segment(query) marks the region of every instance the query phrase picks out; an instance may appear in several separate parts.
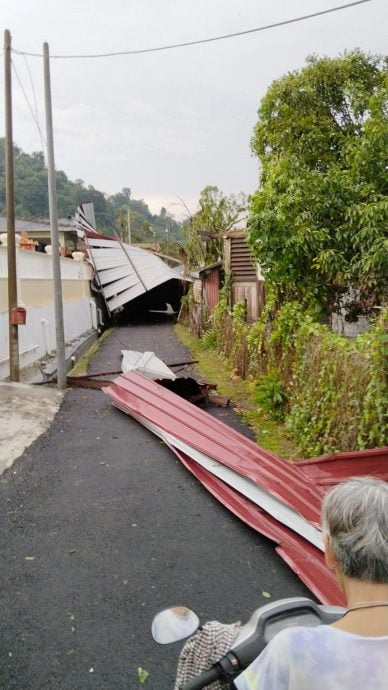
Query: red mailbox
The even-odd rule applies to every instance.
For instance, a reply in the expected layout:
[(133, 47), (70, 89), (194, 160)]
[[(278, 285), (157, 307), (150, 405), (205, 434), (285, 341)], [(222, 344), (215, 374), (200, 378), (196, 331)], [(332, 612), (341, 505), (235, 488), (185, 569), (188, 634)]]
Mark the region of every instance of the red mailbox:
[(15, 307), (11, 309), (11, 324), (14, 325), (25, 325), (26, 323), (26, 309), (23, 307)]

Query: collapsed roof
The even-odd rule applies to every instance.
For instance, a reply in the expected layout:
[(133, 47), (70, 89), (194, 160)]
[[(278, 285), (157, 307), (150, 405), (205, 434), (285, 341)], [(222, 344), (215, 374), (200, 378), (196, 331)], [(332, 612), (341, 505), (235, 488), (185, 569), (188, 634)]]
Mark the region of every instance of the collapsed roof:
[(182, 280), (190, 280), (181, 273), (171, 268), (161, 259), (151, 252), (122, 242), (118, 237), (105, 236), (96, 232), (92, 204), (87, 203), (79, 205), (75, 217), (75, 223), (78, 235), (84, 239), (89, 258), (95, 270), (95, 279), (103, 295), (109, 314), (110, 314), (144, 294), (172, 280), (177, 282), (177, 288)]

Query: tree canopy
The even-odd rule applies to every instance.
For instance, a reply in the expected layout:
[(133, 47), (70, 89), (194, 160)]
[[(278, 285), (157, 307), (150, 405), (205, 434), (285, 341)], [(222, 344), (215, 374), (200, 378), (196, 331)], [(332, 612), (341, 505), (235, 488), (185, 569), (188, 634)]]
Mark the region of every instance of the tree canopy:
[(315, 299), (329, 312), (338, 308), (344, 294), (353, 296), (353, 317), (380, 301), (387, 285), (388, 265), (388, 198), (387, 153), (388, 147), (388, 84), (386, 62), (381, 56), (373, 56), (354, 51), (333, 59), (311, 56), (303, 69), (286, 75), (272, 84), (261, 102), (252, 140), (252, 150), (260, 159), (260, 186), (250, 201), (249, 237), (252, 248), (267, 276), (285, 299), (305, 297)]
[[(187, 262), (193, 269), (203, 264), (209, 264), (222, 256), (222, 239), (210, 237), (212, 233), (221, 233), (230, 230), (242, 220), (246, 220), (246, 213), (247, 203), (245, 195), (241, 193), (237, 195), (233, 194), (227, 196), (215, 185), (208, 185), (201, 191), (199, 199), (199, 209), (190, 219), (184, 230), (186, 240)], [(209, 233), (208, 238), (205, 240), (205, 233)]]

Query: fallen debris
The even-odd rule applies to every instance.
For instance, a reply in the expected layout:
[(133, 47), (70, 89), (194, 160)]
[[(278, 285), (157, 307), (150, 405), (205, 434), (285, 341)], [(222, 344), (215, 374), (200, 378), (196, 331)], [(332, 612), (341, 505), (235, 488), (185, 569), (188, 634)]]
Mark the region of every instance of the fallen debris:
[[(85, 202), (78, 206), (75, 216), (75, 225), (79, 236), (84, 240), (89, 260), (94, 269), (94, 280), (96, 289), (102, 293), (108, 313), (111, 315), (124, 306), (134, 301), (142, 295), (149, 293), (156, 288), (160, 288), (170, 282), (174, 283), (177, 296), (180, 292), (182, 281), (191, 282), (190, 278), (174, 270), (160, 258), (149, 251), (122, 242), (118, 236), (104, 236), (96, 231), (93, 202)], [(166, 303), (166, 314), (174, 313), (172, 307), (168, 308)]]
[(165, 379), (156, 381), (162, 386), (170, 391), (194, 404), (203, 404), (206, 406), (212, 404), (223, 407), (227, 407), (229, 404), (229, 398), (212, 393), (216, 387), (215, 384), (204, 383), (200, 383), (191, 377), (179, 377), (172, 381)]
[(175, 380), (176, 375), (161, 359), (156, 356), (154, 352), (139, 352), (131, 350), (122, 350), (122, 371), (125, 373), (135, 370), (152, 379), (170, 379)]
[(292, 464), (259, 446), (223, 423), (169, 390), (172, 382), (165, 386), (160, 386), (135, 371), (117, 378), (104, 390), (111, 399), (114, 405), (141, 423), (160, 438), (211, 493), (236, 515), (252, 527), (274, 541), (279, 554), (318, 598), (322, 602), (342, 605), (344, 600), (333, 573), (325, 567), (320, 522), (320, 505), (327, 484), (334, 484), (349, 476), (369, 474), (388, 480), (388, 448), (361, 452), (340, 454)]
[(108, 379), (101, 379), (90, 376), (84, 375), (86, 376), (67, 376), (67, 385), (71, 387), (87, 388), (92, 389), (101, 389), (105, 387), (111, 385), (112, 381)]
[(215, 394), (216, 384), (200, 383), (191, 377), (179, 377), (168, 367), (179, 366), (195, 363), (195, 360), (167, 365), (151, 351), (141, 352), (130, 350), (122, 350), (122, 371), (111, 371), (85, 375), (67, 377), (67, 384), (72, 387), (99, 389), (109, 386), (112, 380), (100, 377), (136, 371), (150, 379), (154, 380), (160, 385), (170, 390), (179, 396), (195, 404), (214, 405), (222, 407), (228, 407), (230, 400), (226, 397)]

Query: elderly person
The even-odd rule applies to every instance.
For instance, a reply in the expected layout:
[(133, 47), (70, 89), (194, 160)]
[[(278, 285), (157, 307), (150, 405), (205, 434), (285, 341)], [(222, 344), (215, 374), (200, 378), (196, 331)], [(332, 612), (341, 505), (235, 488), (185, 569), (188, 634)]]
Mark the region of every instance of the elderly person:
[(283, 630), (269, 644), (265, 650), (233, 683), (238, 690), (388, 690), (388, 483), (369, 477), (362, 477), (344, 481), (330, 490), (324, 498), (322, 509), (322, 520), (326, 565), (335, 572), (339, 585), (345, 594), (347, 602), (347, 610), (342, 618), (331, 626), (325, 625), (312, 628), (296, 627)]

